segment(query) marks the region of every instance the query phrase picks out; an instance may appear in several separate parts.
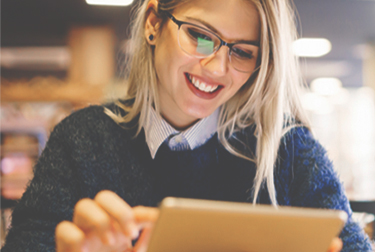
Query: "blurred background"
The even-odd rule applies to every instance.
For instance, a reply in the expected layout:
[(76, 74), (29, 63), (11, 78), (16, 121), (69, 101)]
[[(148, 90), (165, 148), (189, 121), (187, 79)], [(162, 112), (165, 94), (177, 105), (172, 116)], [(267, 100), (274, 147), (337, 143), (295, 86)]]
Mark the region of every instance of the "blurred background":
[[(2, 240), (9, 221), (11, 209), (22, 194), (28, 182), (32, 177), (32, 166), (43, 148), (51, 130), (59, 121), (76, 109), (93, 104), (100, 104), (122, 97), (126, 90), (123, 80), (123, 60), (126, 54), (127, 33), (132, 8), (135, 4), (128, 1), (115, 0), (112, 4), (118, 6), (105, 6), (113, 1), (86, 0), (2, 0), (1, 5), (1, 181)], [(298, 28), (302, 39), (295, 42), (294, 47), (295, 53), (301, 56), (301, 66), (304, 79), (308, 88), (303, 97), (303, 103), (309, 113), (314, 133), (327, 150), (342, 180), (354, 210), (360, 212), (375, 213), (375, 189), (375, 0), (294, 0), (299, 13)], [(374, 220), (368, 214), (357, 217), (365, 224)]]

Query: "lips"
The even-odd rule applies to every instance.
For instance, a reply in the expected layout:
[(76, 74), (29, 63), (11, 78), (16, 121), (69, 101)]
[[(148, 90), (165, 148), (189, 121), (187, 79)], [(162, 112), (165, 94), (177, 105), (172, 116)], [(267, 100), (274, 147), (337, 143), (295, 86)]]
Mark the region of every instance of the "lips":
[(191, 75), (187, 73), (185, 73), (185, 78), (188, 86), (191, 91), (196, 95), (201, 98), (209, 100), (215, 98), (220, 92), (224, 86), (216, 84), (212, 85), (213, 84), (208, 84)]

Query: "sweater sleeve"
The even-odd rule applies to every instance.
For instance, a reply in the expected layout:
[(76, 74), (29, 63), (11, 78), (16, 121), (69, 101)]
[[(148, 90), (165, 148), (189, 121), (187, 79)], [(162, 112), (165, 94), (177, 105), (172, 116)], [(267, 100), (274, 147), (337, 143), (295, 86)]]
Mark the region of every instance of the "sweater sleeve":
[(49, 251), (55, 251), (55, 247), (54, 234), (56, 225), (63, 220), (71, 220), (74, 206), (80, 197), (79, 189), (77, 179), (75, 172), (75, 165), (69, 152), (69, 148), (64, 133), (64, 123), (60, 123), (51, 134), (47, 144), (43, 152), (34, 168), (34, 177), (21, 199), (13, 211), (11, 227), (7, 236), (5, 245), (2, 250), (4, 252), (15, 252), (36, 251), (40, 252)]
[[(370, 242), (368, 237), (355, 221), (351, 218), (352, 212), (342, 184), (336, 172), (333, 168), (332, 162), (330, 161), (324, 148), (313, 137), (307, 128), (300, 127), (292, 129), (284, 138), (281, 148), (283, 167), (288, 167), (289, 176), (283, 176), (288, 178), (288, 182), (285, 181), (280, 183), (287, 192), (282, 195), (286, 195), (290, 202), (286, 202), (283, 198), (284, 203), (296, 206), (317, 208), (336, 209), (343, 210), (348, 214), (349, 218), (340, 235), (344, 245), (342, 252), (357, 251), (372, 251)], [(290, 184), (289, 188), (286, 184)]]

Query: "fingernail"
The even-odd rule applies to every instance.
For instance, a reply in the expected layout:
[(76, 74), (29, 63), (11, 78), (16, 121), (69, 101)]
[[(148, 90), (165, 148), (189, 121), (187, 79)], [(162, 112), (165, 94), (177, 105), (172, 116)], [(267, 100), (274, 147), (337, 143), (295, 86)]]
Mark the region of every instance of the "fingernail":
[(130, 234), (132, 239), (134, 239), (138, 238), (139, 234), (139, 231), (137, 226), (133, 223), (131, 223), (130, 225), (129, 223), (129, 228)]

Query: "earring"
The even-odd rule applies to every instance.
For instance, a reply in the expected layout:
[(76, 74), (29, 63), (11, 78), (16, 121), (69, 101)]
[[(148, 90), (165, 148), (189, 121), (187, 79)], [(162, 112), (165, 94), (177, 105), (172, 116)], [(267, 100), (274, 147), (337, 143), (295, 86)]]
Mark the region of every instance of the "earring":
[(149, 39), (151, 42), (154, 38), (154, 35), (152, 34), (150, 36), (149, 34)]

